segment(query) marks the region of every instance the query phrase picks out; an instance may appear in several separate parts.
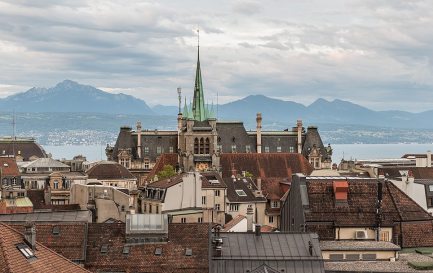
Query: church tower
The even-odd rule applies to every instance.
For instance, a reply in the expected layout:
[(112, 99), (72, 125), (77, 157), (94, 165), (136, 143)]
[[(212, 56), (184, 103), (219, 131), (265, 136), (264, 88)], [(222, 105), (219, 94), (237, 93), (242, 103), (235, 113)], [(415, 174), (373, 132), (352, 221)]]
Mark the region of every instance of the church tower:
[(192, 104), (188, 105), (186, 99), (183, 109), (181, 127), (179, 130), (179, 153), (180, 165), (183, 171), (202, 171), (219, 170), (220, 164), (220, 155), (217, 149), (217, 142), (216, 119), (213, 112), (213, 106), (205, 105), (201, 71), (200, 62), (200, 49), (198, 44), (197, 62), (193, 98)]

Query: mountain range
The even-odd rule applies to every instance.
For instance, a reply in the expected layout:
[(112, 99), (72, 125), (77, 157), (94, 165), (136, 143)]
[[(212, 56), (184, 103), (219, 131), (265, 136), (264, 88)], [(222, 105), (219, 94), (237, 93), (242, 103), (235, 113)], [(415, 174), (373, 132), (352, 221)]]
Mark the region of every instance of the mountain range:
[[(302, 119), (305, 124), (340, 124), (361, 125), (381, 127), (404, 128), (418, 128), (433, 129), (433, 122), (429, 119), (433, 114), (433, 110), (420, 113), (412, 113), (404, 111), (375, 111), (350, 102), (337, 99), (332, 101), (328, 101), (324, 99), (318, 99), (313, 103), (307, 106), (299, 103), (271, 98), (261, 95), (251, 95), (242, 99), (218, 106), (218, 118), (224, 120), (241, 120), (254, 128), (256, 113), (261, 111), (263, 118), (263, 122), (269, 124), (283, 124), (287, 127), (294, 126), (297, 119)], [(82, 85), (73, 81), (66, 80), (51, 88), (32, 88), (25, 92), (12, 95), (0, 100), (0, 111), (5, 112), (15, 111), (32, 113), (41, 112), (48, 113), (85, 112), (113, 114), (144, 115), (164, 115), (175, 116), (179, 109), (175, 106), (168, 106), (158, 105), (151, 108), (142, 100), (129, 95), (109, 93), (88, 85)]]

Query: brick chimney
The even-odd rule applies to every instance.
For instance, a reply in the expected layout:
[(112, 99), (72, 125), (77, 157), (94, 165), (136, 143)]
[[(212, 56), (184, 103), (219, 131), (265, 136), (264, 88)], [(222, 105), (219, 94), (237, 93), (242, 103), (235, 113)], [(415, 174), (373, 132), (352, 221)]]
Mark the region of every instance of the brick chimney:
[(262, 137), (261, 133), (262, 127), (262, 117), (261, 113), (257, 113), (256, 120), (257, 126), (256, 130), (257, 134), (257, 144), (256, 150), (257, 148), (257, 153), (262, 153)]
[(348, 182), (344, 180), (340, 181), (333, 181), (333, 188), (336, 202), (343, 202), (343, 203), (347, 202), (348, 196)]

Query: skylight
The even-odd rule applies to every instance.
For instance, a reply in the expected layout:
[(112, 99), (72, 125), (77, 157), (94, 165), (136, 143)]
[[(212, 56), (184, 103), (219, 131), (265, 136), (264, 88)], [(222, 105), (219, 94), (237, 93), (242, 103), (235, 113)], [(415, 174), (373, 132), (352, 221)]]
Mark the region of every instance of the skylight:
[(109, 245), (105, 244), (101, 246), (100, 251), (102, 253), (107, 253), (108, 251), (108, 246)]
[(159, 256), (163, 255), (162, 254), (162, 248), (155, 248), (154, 255)]
[(247, 196), (247, 194), (242, 190), (235, 190), (239, 197), (240, 196)]
[(191, 248), (187, 248), (185, 251), (185, 256), (192, 256), (192, 249)]
[(17, 249), (23, 254), (26, 259), (36, 258), (36, 257), (32, 249), (30, 249), (28, 245), (23, 243), (21, 243), (16, 245)]

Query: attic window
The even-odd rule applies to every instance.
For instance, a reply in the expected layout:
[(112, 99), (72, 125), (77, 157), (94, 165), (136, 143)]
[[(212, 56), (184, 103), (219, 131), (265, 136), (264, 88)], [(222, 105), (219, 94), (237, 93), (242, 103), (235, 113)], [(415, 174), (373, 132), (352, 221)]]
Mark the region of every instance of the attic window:
[(238, 196), (243, 196), (241, 197), (246, 196), (248, 195), (242, 190), (235, 190)]
[(162, 248), (155, 248), (154, 255), (157, 256), (161, 256), (162, 254)]
[(122, 254), (127, 255), (130, 253), (130, 246), (124, 246), (123, 249)]
[(185, 251), (185, 256), (192, 256), (192, 249), (191, 248), (187, 248)]
[(9, 166), (8, 163), (5, 162), (3, 165), (4, 167), (8, 167)]
[(60, 227), (58, 226), (54, 226), (52, 230), (52, 234), (55, 235), (59, 235), (60, 233)]
[(106, 254), (108, 251), (108, 246), (109, 245), (106, 244), (102, 245), (100, 249), (100, 253)]
[(30, 249), (28, 245), (23, 243), (20, 243), (16, 245), (17, 248), (27, 259), (36, 258), (36, 257), (32, 249)]

